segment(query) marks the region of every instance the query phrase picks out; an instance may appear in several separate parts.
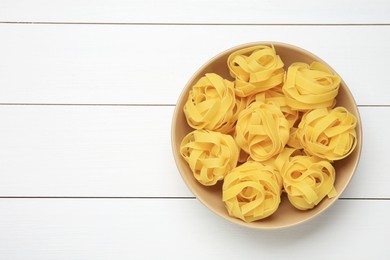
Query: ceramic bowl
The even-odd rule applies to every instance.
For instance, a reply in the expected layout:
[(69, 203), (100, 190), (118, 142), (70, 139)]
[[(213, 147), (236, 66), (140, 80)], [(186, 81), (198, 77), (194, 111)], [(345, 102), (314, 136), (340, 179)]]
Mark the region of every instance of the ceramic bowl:
[(223, 218), (240, 225), (257, 229), (273, 229), (289, 227), (312, 219), (327, 209), (338, 200), (349, 183), (354, 174), (357, 167), (361, 151), (362, 138), (361, 123), (357, 106), (353, 96), (344, 81), (342, 80), (337, 98), (337, 106), (344, 106), (353, 114), (357, 117), (358, 121), (356, 130), (357, 134), (357, 145), (354, 151), (347, 158), (337, 161), (333, 164), (336, 170), (336, 177), (334, 186), (338, 193), (336, 197), (329, 199), (326, 196), (317, 206), (310, 210), (304, 211), (298, 210), (291, 205), (285, 193), (283, 193), (281, 203), (277, 211), (269, 217), (255, 222), (247, 223), (239, 219), (229, 216), (222, 199), (222, 180), (214, 186), (203, 186), (195, 179), (187, 163), (180, 155), (180, 144), (184, 136), (193, 130), (188, 125), (183, 111), (183, 107), (188, 97), (189, 92), (193, 85), (206, 73), (216, 73), (226, 79), (233, 80), (229, 73), (227, 62), (228, 56), (233, 52), (237, 50), (255, 45), (273, 45), (277, 53), (281, 58), (285, 65), (286, 70), (291, 63), (298, 62), (303, 62), (310, 63), (313, 61), (318, 61), (327, 65), (337, 74), (327, 63), (311, 53), (298, 47), (283, 43), (273, 42), (255, 42), (237, 46), (221, 53), (207, 61), (189, 80), (185, 86), (177, 102), (173, 117), (171, 134), (173, 154), (179, 171), (185, 183), (199, 201), (212, 211)]

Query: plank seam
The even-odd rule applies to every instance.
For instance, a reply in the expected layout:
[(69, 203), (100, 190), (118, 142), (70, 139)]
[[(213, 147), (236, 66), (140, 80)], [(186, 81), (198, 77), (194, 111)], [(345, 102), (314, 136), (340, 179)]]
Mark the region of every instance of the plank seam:
[(166, 199), (170, 199), (189, 200), (196, 199), (196, 197), (183, 197), (165, 196), (159, 197), (161, 196), (0, 196), (0, 199)]
[(311, 23), (166, 23), (157, 23), (149, 22), (151, 23), (143, 22), (47, 22), (43, 21), (39, 22), (25, 21), (0, 21), (0, 24), (15, 24), (48, 25), (123, 25), (146, 26), (390, 26), (390, 23), (346, 23), (342, 24), (334, 23), (317, 23), (319, 24)]
[[(128, 200), (135, 199), (142, 199), (149, 200), (153, 199), (164, 200), (164, 199), (171, 200), (169, 199), (176, 200), (174, 199), (181, 200), (193, 200), (197, 198), (195, 197), (185, 197), (165, 196), (159, 197), (161, 196), (0, 196), (0, 199), (130, 199)], [(367, 198), (360, 197), (357, 197), (353, 198), (339, 198), (339, 200), (360, 200), (381, 201), (390, 201), (390, 198), (371, 197)]]
[(174, 104), (123, 104), (108, 104), (100, 103), (102, 104), (82, 103), (0, 103), (0, 106), (138, 106), (142, 107), (147, 106), (166, 106), (170, 107), (173, 106), (177, 106)]
[[(160, 106), (173, 107), (177, 105), (175, 104), (140, 104), (142, 103), (133, 104), (117, 103), (113, 104), (95, 103), (97, 104), (91, 103), (0, 103), (0, 106), (136, 106), (142, 107), (149, 106)], [(390, 104), (363, 104), (361, 105), (356, 105), (359, 107), (390, 107)]]

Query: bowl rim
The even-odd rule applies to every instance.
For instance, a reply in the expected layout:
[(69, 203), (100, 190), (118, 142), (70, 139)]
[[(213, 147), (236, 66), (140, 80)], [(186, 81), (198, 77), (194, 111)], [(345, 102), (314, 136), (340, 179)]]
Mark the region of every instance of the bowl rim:
[[(360, 161), (363, 143), (362, 142), (363, 134), (362, 123), (359, 108), (352, 93), (342, 77), (325, 61), (316, 55), (300, 47), (287, 43), (275, 41), (254, 41), (247, 43), (236, 45), (218, 53), (201, 65), (192, 75), (183, 87), (179, 96), (176, 102), (171, 124), (171, 146), (173, 153), (176, 166), (184, 182), (188, 188), (203, 205), (219, 217), (221, 217), (229, 222), (248, 228), (260, 230), (270, 230), (283, 229), (291, 227), (310, 221), (324, 212), (336, 202), (348, 186), (355, 174)], [(189, 185), (183, 175), (184, 170), (178, 160), (181, 156), (175, 147), (175, 142), (176, 130), (175, 123), (180, 112), (182, 112), (178, 105), (179, 101), (184, 99), (190, 84), (190, 83), (194, 81), (205, 68), (211, 63), (220, 57), (241, 49), (257, 45), (269, 45), (285, 47), (290, 49), (293, 51), (298, 51), (316, 59), (318, 61), (326, 65), (334, 73), (340, 77), (341, 81), (340, 85), (343, 85), (345, 90), (351, 98), (352, 103), (356, 109), (356, 116), (359, 127), (356, 128), (357, 132), (357, 142), (359, 145), (354, 149), (357, 149), (357, 158), (353, 166), (352, 172), (348, 178), (345, 185), (339, 190), (337, 195), (333, 197), (331, 202), (322, 209), (306, 218), (289, 224), (274, 226), (255, 226), (236, 218), (226, 215), (222, 215), (219, 213), (201, 196)]]

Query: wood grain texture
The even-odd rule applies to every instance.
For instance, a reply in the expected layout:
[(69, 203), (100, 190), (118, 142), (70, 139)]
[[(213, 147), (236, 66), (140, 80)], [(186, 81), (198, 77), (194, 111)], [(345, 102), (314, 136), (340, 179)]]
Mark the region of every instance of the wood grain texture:
[(377, 27), (281, 26), (192, 26), (78, 25), (36, 25), (0, 24), (0, 33), (2, 37), (0, 44), (0, 103), (130, 104), (175, 104), (182, 89), (193, 73), (204, 63), (216, 54), (233, 46), (248, 42), (266, 40), (280, 41), (296, 45), (311, 51), (329, 63), (344, 79), (354, 95), (357, 102), (362, 105), (377, 105), (390, 104), (390, 79), (387, 75), (387, 59), (390, 55), (390, 26)]
[(317, 1), (301, 0), (290, 1), (276, 0), (245, 0), (241, 1), (225, 0), (202, 1), (190, 0), (185, 1), (173, 0), (158, 1), (150, 0), (134, 0), (130, 1), (116, 0), (79, 1), (75, 0), (65, 1), (54, 1), (36, 0), (32, 1), (20, 0), (5, 0), (0, 3), (0, 20), (4, 21), (25, 22), (67, 22), (132, 23), (204, 23), (265, 24), (335, 24), (390, 23), (390, 19), (388, 15), (390, 8), (388, 1), (384, 0), (361, 1), (347, 0), (342, 1), (332, 0), (321, 0)]
[(390, 223), (390, 201), (338, 201), (327, 211), (315, 219), (292, 228), (273, 231), (250, 230), (228, 222), (210, 212), (196, 200), (115, 200), (21, 199), (14, 200), (1, 199), (0, 204), (0, 243), (0, 253), (3, 259), (20, 259), (38, 260), (55, 259), (59, 260), (76, 259), (153, 259), (165, 257), (176, 259), (251, 259), (258, 255), (264, 258), (310, 259), (314, 256), (319, 259), (373, 258), (378, 259), (388, 259), (390, 255), (387, 240)]
[[(150, 197), (193, 196), (187, 189), (178, 172), (173, 159), (170, 142), (171, 119), (174, 107), (130, 107), (76, 106), (0, 106), (0, 180), (0, 196), (99, 196)], [(390, 191), (384, 183), (390, 183), (390, 176), (387, 171), (388, 158), (386, 153), (390, 139), (385, 130), (390, 127), (389, 122), (382, 119), (390, 117), (390, 108), (360, 108), (363, 125), (364, 142), (361, 162), (355, 176), (342, 197), (347, 198), (390, 198)]]
[[(390, 2), (386, 0), (356, 1), (321, 0), (317, 1), (247, 0), (240, 1), (116, 0), (51, 1), (1, 0), (0, 8), (0, 259), (34, 260), (59, 259), (227, 259), (278, 258), (299, 259), (389, 259), (388, 240), (390, 201), (388, 162), (390, 102), (390, 80), (387, 69), (390, 55)], [(228, 48), (242, 43), (268, 40), (290, 43), (311, 51), (326, 61), (343, 77), (359, 104), (363, 125), (363, 145), (362, 158), (356, 174), (341, 199), (319, 217), (297, 227), (269, 232), (245, 229), (223, 220), (209, 211), (188, 191), (174, 164), (170, 143), (170, 128), (174, 105), (183, 87), (194, 72), (211, 57)], [(51, 104), (47, 105), (20, 105), (16, 104)]]

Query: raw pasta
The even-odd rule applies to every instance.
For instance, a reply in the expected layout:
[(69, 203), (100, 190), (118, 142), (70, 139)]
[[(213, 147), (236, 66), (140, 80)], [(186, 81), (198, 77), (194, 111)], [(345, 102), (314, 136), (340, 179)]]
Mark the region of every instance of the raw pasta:
[(303, 210), (311, 209), (315, 206), (326, 196), (331, 198), (337, 195), (337, 193), (334, 187), (335, 175), (334, 167), (327, 161), (314, 156), (295, 156), (290, 158), (284, 164), (281, 170), (281, 174), (283, 178), (283, 185), (285, 190), (292, 205), (298, 209)]
[(252, 95), (248, 97), (247, 98), (247, 106), (254, 102), (273, 103), (279, 106), (283, 114), (287, 120), (289, 124), (290, 128), (293, 127), (300, 117), (300, 113), (296, 110), (292, 110), (287, 104), (287, 102), (284, 94), (282, 90), (282, 86), (277, 86), (277, 87)]
[(242, 49), (232, 53), (228, 58), (228, 64), (231, 76), (235, 79), (236, 86), (235, 87), (236, 95), (242, 97), (246, 97), (253, 94), (270, 89), (282, 83), (283, 83), (284, 71), (284, 64), (278, 55), (277, 55), (273, 46), (260, 45)]
[(337, 95), (341, 80), (338, 76), (334, 74), (324, 65), (318, 62), (314, 62), (309, 65), (300, 61), (289, 66), (283, 88), (287, 101), (287, 103), (292, 109), (304, 111), (312, 109), (333, 107), (335, 103), (335, 98)]
[(218, 181), (223, 179), (227, 173), (235, 167), (237, 163), (239, 154), (239, 149), (231, 136), (217, 132), (206, 130), (195, 130), (184, 137), (181, 144), (181, 149), (180, 151), (182, 156), (188, 163), (196, 179), (202, 184), (208, 186), (214, 185)]
[(289, 139), (287, 143), (288, 146), (292, 148), (299, 149), (303, 149), (303, 147), (297, 135), (298, 128), (294, 127), (293, 126), (290, 130), (290, 134)]
[(309, 112), (304, 115), (298, 127), (297, 135), (306, 152), (313, 155), (333, 161), (342, 159), (349, 155), (353, 151), (357, 144), (356, 137), (356, 127), (357, 121), (356, 117), (349, 112), (345, 107), (338, 107), (333, 109), (316, 109)]
[(246, 107), (246, 100), (245, 98), (237, 97), (235, 99), (235, 105), (233, 108), (233, 114), (230, 120), (231, 121), (226, 122), (226, 124), (219, 129), (220, 132), (227, 133), (233, 135), (238, 117), (241, 111), (243, 111)]
[(281, 111), (279, 106), (271, 103), (254, 102), (247, 108), (240, 113), (236, 127), (235, 139), (238, 145), (256, 161), (264, 161), (281, 152), (289, 139), (289, 126), (288, 122)]
[[(224, 133), (228, 133), (232, 131), (234, 126), (234, 118), (237, 118), (237, 113), (240, 108), (240, 102), (237, 106), (233, 87), (233, 83), (225, 79), (214, 73), (208, 73), (195, 84), (189, 94), (187, 101), (184, 106), (184, 111), (188, 124), (195, 129), (205, 129), (217, 131)], [(236, 112), (233, 110), (236, 106)]]
[(223, 200), (230, 216), (231, 216), (241, 219), (246, 222), (250, 222), (262, 219), (268, 217), (276, 211), (280, 203), (281, 190), (282, 186), (282, 179), (278, 171), (273, 167), (268, 165), (264, 165), (259, 162), (247, 162), (233, 169), (225, 178), (223, 185)]

